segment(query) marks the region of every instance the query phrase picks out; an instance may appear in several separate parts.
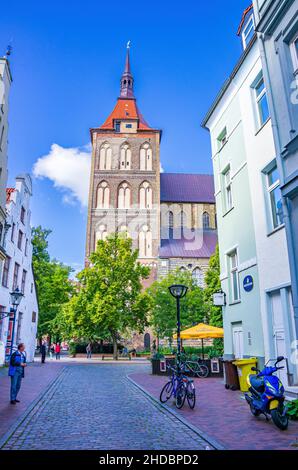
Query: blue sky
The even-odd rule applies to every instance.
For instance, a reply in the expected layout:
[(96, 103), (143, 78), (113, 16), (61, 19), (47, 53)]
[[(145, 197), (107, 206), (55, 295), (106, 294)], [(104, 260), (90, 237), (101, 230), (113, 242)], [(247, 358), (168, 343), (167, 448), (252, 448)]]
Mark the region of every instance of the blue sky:
[(119, 81), (124, 65), (126, 41), (131, 40), (131, 60), (135, 83), (135, 91), (140, 109), (149, 124), (163, 130), (161, 153), (162, 166), (166, 172), (208, 173), (212, 171), (208, 133), (200, 128), (202, 118), (241, 53), (241, 44), (236, 32), (243, 11), (249, 4), (250, 0), (230, 0), (224, 4), (219, 0), (208, 2), (194, 0), (182, 2), (168, 0), (144, 2), (115, 0), (111, 2), (98, 0), (70, 1), (52, 0), (48, 2), (17, 0), (1, 9), (0, 28), (0, 54), (4, 55), (7, 44), (12, 40), (13, 52), (11, 59), (13, 82), (10, 99), (9, 164), (9, 184), (13, 184), (14, 177), (21, 172), (30, 172), (39, 158), (50, 154), (51, 167), (43, 170), (49, 172), (50, 178), (34, 178), (34, 194), (32, 204), (32, 222), (53, 230), (50, 242), (51, 255), (75, 267), (83, 264), (86, 226), (86, 206), (78, 201), (83, 199), (84, 186), (77, 176), (81, 167), (72, 168), (72, 158), (81, 159), (83, 167), (89, 143), (89, 128), (102, 124), (114, 105), (119, 92)]

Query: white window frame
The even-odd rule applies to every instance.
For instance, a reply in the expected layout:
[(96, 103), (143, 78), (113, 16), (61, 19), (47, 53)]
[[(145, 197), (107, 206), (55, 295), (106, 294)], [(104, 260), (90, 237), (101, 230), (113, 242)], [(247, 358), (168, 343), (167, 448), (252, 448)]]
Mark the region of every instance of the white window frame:
[[(233, 208), (233, 201), (232, 186), (231, 169), (230, 165), (226, 167), (226, 169), (222, 172), (224, 187), (224, 194), (225, 214)], [(229, 173), (230, 177), (227, 181), (227, 176)]]
[[(268, 117), (264, 122), (261, 118), (261, 114), (260, 111), (259, 104), (263, 97), (266, 95), (267, 105), (269, 111), (269, 108), (267, 90), (264, 78), (263, 73), (261, 72), (255, 81), (253, 85), (253, 90), (255, 103), (257, 118), (257, 125), (259, 130), (263, 127), (270, 117), (270, 112), (268, 113)], [(264, 84), (264, 88), (258, 96), (257, 93), (257, 87), (262, 80)]]
[(275, 210), (275, 206), (274, 209), (272, 205), (271, 193), (273, 193), (279, 186), (280, 188), (280, 178), (278, 178), (275, 182), (270, 185), (269, 182), (269, 174), (275, 169), (277, 169), (277, 166), (275, 162), (271, 167), (266, 169), (265, 171), (266, 183), (266, 189), (268, 205), (269, 209), (270, 223), (270, 230), (275, 230), (284, 225), (282, 222), (275, 226), (274, 222), (273, 209)]
[(250, 41), (248, 42), (247, 43), (247, 39), (252, 29), (255, 30), (255, 26), (254, 15), (252, 14), (247, 21), (242, 33), (242, 41), (244, 50), (246, 49)]
[(227, 134), (227, 128), (225, 127), (221, 132), (217, 138), (218, 148), (218, 150), (220, 150), (224, 147), (227, 142), (228, 139)]
[(298, 73), (298, 53), (296, 49), (295, 44), (298, 40), (298, 32), (291, 41), (290, 44), (290, 49), (293, 65), (295, 74), (297, 71)]
[[(230, 287), (231, 303), (236, 303), (241, 301), (240, 289), (239, 274), (238, 252), (238, 251), (239, 250), (235, 249), (234, 250), (228, 253), (228, 269), (229, 273)], [(234, 287), (234, 276), (235, 276), (237, 287), (237, 297), (235, 296)], [(236, 260), (235, 266), (233, 266), (232, 261), (233, 256)]]

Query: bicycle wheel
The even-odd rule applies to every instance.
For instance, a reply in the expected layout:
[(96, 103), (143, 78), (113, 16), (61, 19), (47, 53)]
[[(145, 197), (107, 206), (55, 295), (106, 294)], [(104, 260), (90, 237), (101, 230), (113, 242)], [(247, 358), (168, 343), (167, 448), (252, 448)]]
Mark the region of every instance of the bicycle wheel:
[(202, 365), (200, 364), (196, 372), (197, 376), (197, 377), (201, 378), (205, 378), (208, 377), (209, 373), (209, 370), (207, 366), (206, 365)]
[(171, 380), (170, 382), (166, 383), (162, 390), (160, 394), (160, 399), (161, 403), (165, 403), (171, 398), (173, 390), (173, 384)]
[(176, 393), (176, 403), (175, 403), (177, 408), (180, 409), (183, 407), (186, 397), (186, 387), (182, 381), (178, 386)]
[(193, 382), (188, 382), (187, 386), (186, 395), (187, 401), (190, 408), (190, 409), (194, 409), (195, 408), (196, 400), (196, 392), (195, 387)]

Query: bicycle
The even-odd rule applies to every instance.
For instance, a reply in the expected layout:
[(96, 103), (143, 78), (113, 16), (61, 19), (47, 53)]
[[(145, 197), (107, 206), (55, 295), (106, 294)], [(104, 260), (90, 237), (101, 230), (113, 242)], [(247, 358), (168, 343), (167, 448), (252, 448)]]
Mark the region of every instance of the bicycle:
[(166, 383), (161, 391), (160, 395), (160, 399), (161, 403), (165, 403), (173, 396), (175, 399), (175, 404), (178, 409), (182, 408), (185, 402), (185, 399), (187, 399), (188, 404), (191, 409), (194, 409), (196, 401), (196, 396), (195, 389), (193, 381), (183, 374), (176, 369), (169, 366), (166, 367), (172, 371), (172, 376), (170, 381)]
[(187, 360), (183, 362), (182, 361), (181, 368), (184, 373), (189, 373), (196, 377), (200, 378), (204, 378), (208, 377), (209, 373), (209, 369), (206, 365), (202, 364), (201, 364), (197, 361), (187, 361)]

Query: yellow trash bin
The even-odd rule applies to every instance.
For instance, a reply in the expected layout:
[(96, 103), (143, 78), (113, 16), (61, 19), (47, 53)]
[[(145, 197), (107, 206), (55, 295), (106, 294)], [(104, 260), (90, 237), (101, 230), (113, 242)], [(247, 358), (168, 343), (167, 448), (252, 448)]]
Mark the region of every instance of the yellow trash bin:
[(251, 370), (252, 367), (256, 367), (257, 363), (257, 358), (248, 358), (246, 359), (241, 359), (233, 361), (233, 364), (237, 366), (238, 373), (240, 386), (241, 391), (246, 392), (248, 391), (249, 387), (247, 381), (247, 377), (252, 374), (257, 374)]

